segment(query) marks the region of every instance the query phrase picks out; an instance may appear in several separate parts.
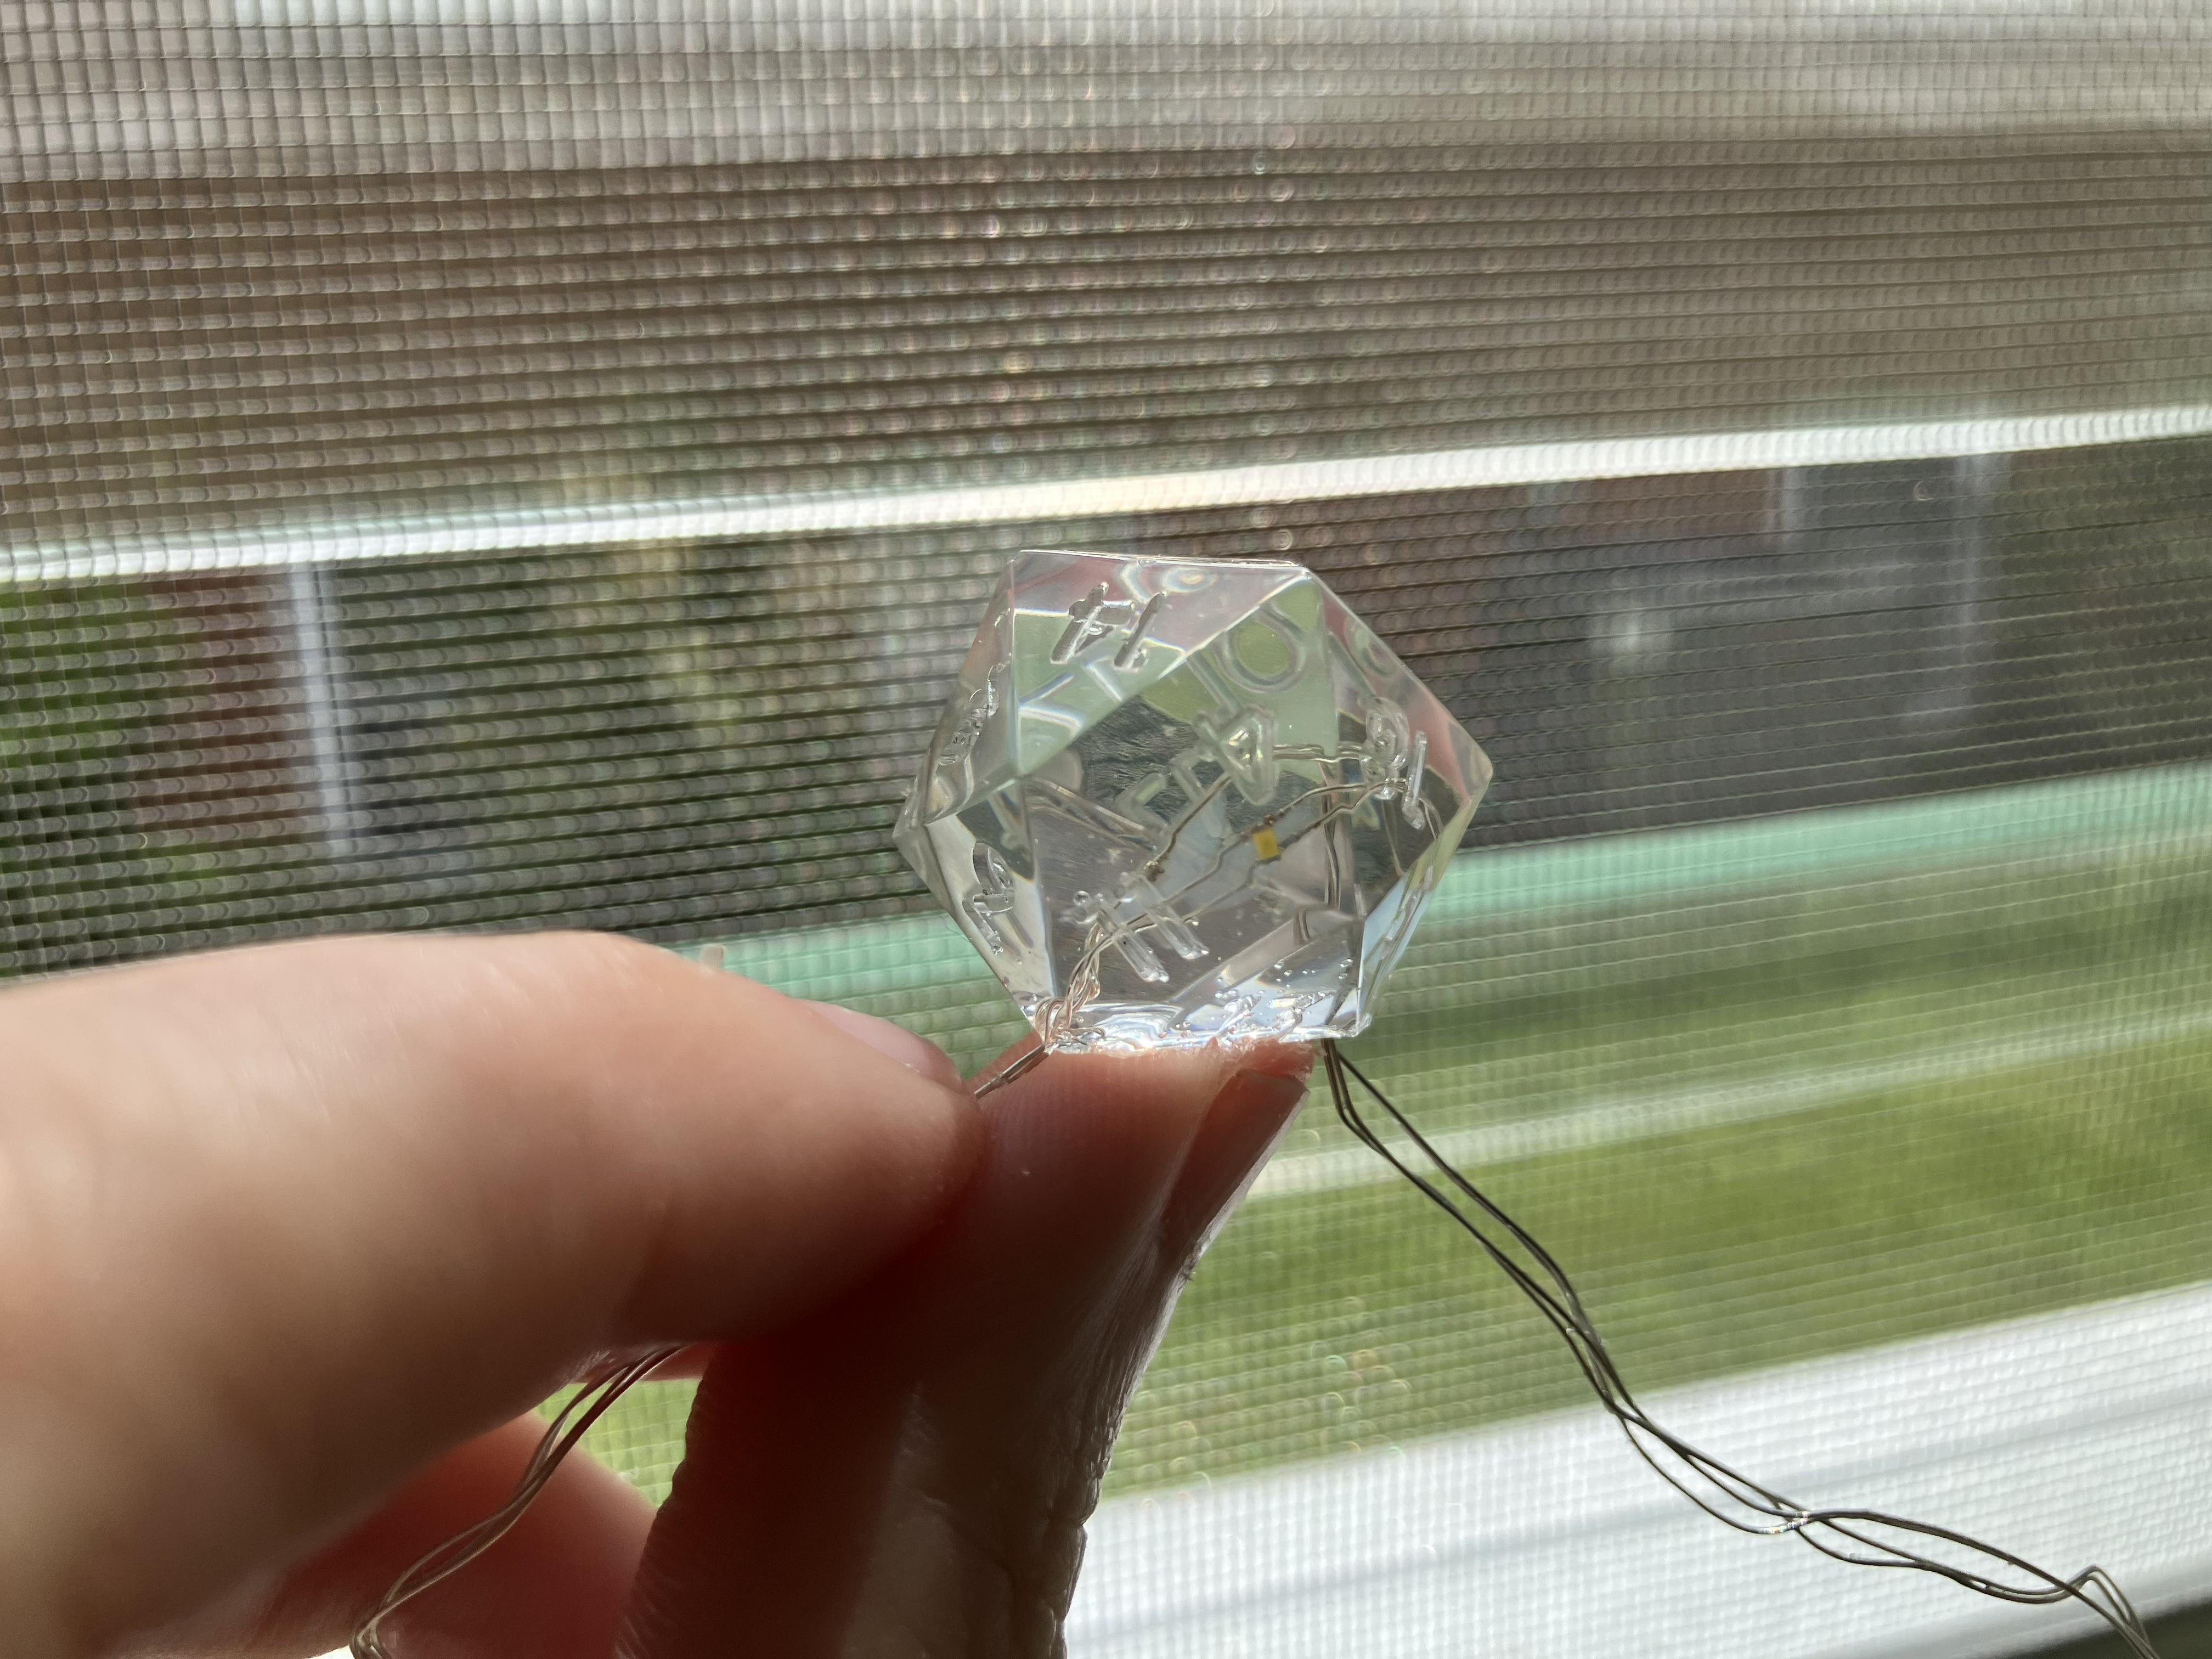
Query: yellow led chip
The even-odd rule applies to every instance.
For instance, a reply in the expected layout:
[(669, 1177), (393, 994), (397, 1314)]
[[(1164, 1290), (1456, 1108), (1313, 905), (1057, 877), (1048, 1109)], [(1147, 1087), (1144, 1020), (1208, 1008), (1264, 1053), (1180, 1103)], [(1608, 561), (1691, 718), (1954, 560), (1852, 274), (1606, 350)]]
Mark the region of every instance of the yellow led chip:
[(1279, 857), (1281, 849), (1278, 838), (1271, 827), (1263, 825), (1252, 832), (1251, 840), (1260, 861), (1271, 861)]

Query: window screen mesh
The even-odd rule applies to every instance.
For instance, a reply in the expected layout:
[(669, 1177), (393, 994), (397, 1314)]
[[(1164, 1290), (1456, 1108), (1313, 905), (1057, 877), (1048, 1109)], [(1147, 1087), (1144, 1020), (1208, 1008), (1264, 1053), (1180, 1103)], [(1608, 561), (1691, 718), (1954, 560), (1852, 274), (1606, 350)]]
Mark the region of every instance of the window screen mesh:
[[(1499, 781), (1361, 1053), (1582, 1275), (1633, 1380), (1874, 1502), (1923, 1471), (1934, 1516), (2120, 1571), (2161, 1605), (2208, 1582), (2201, 1503), (2209, 1405), (2172, 1332), (2209, 1329), (2212, 872), (2212, 33), (2189, 5), (1365, 5), (706, 9), (493, 0), (265, 0), (155, 9), (1, 3), (0, 972), (21, 975), (331, 929), (585, 925), (730, 950), (748, 972), (900, 1018), (975, 1065), (1015, 1034), (1012, 1012), (890, 850), (890, 819), (998, 569), (1024, 545), (1302, 559), (1346, 595), (1492, 751)], [(1984, 1619), (1946, 1587), (1777, 1577), (1771, 1550), (1689, 1557), (1612, 1504), (1648, 1476), (1573, 1437), (1576, 1373), (1428, 1215), (1314, 1115), (1212, 1251), (1133, 1407), (1073, 1642), (1091, 1654), (1267, 1653), (1966, 1655), (2067, 1628)], [(1590, 1496), (1547, 1517), (1567, 1579), (1522, 1594), (1528, 1559), (1464, 1517), (1585, 1480)], [(635, 1401), (599, 1449), (651, 1488), (677, 1455), (682, 1392)], [(1804, 1390), (1864, 1385), (1888, 1442), (1790, 1414)]]

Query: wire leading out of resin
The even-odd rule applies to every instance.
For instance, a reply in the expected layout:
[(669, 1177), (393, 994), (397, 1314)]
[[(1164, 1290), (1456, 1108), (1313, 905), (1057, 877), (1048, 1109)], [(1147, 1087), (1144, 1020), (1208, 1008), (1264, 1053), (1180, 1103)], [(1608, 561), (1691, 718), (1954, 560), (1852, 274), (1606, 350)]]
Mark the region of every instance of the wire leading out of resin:
[[(681, 1345), (663, 1346), (632, 1359), (611, 1361), (585, 1377), (575, 1394), (553, 1418), (507, 1502), (494, 1514), (425, 1553), (407, 1569), (357, 1625), (349, 1649), (353, 1659), (394, 1659), (383, 1640), (382, 1624), (398, 1608), (469, 1565), (511, 1530), (588, 1431), (619, 1398), (681, 1351)], [(710, 970), (721, 971), (725, 963), (724, 946), (713, 943), (702, 948), (697, 960)]]
[[(1108, 948), (1159, 927), (1155, 921), (1121, 922), (1102, 909), (1095, 915), (1063, 993), (1036, 1012), (1035, 1042), (973, 1085), (973, 1094), (979, 1099), (1018, 1079), (1039, 1064), (1071, 1028), (1076, 1013), (1098, 993), (1097, 963)], [(1416, 733), (1406, 755), (1376, 769), (1379, 775), (1354, 783), (1320, 783), (1273, 810), (1239, 840), (1241, 845), (1260, 832), (1272, 834), (1306, 802), (1332, 795), (1348, 795), (1288, 839), (1293, 842), (1325, 828), (1334, 818), (1352, 815), (1370, 802), (1400, 801), (1407, 821), (1420, 830), (1432, 825), (1432, 810), (1421, 793), (1425, 768), (1426, 738)], [(1231, 781), (1226, 771), (1179, 813), (1142, 871), (1149, 880), (1163, 873), (1183, 834)], [(1328, 761), (1334, 759), (1317, 746), (1285, 746), (1274, 750), (1278, 759)], [(1221, 869), (1231, 854), (1225, 844), (1207, 866), (1183, 883), (1183, 890), (1203, 884)], [(1203, 908), (1178, 914), (1184, 924), (1203, 914)]]
[(612, 1362), (590, 1376), (553, 1419), (507, 1503), (495, 1513), (426, 1553), (400, 1576), (356, 1628), (349, 1650), (353, 1659), (394, 1659), (384, 1641), (383, 1622), (400, 1607), (475, 1560), (510, 1530), (550, 1480), (557, 1468), (616, 1400), (682, 1350), (680, 1346), (659, 1348), (634, 1358)]
[[(1011, 1082), (1036, 1064), (1071, 1029), (1075, 1015), (1098, 994), (1097, 964), (1106, 950), (1164, 927), (1156, 921), (1121, 922), (1103, 904), (1097, 907), (1062, 994), (1038, 1011), (1035, 1021), (1039, 1042), (975, 1086), (978, 1098)], [(1254, 834), (1272, 834), (1306, 802), (1336, 794), (1349, 798), (1321, 811), (1313, 822), (1286, 838), (1286, 844), (1322, 831), (1334, 818), (1352, 816), (1372, 802), (1401, 801), (1406, 817), (1418, 829), (1430, 826), (1432, 811), (1420, 793), (1426, 738), (1418, 734), (1404, 775), (1393, 769), (1370, 782), (1318, 784), (1269, 812), (1236, 844), (1246, 844)], [(1181, 813), (1143, 871), (1147, 878), (1157, 878), (1173, 854), (1178, 840), (1230, 781), (1225, 774)], [(1207, 866), (1183, 883), (1182, 891), (1200, 886), (1220, 871), (1231, 854), (1225, 844)], [(1329, 759), (1317, 748), (1310, 751), (1286, 748), (1275, 751), (1279, 758)], [(1203, 907), (1176, 915), (1185, 927), (1206, 911)], [(1297, 1034), (1255, 1031), (1254, 1036)]]
[[(1741, 1533), (1795, 1537), (1818, 1552), (1849, 1564), (1932, 1573), (1996, 1600), (2033, 1606), (2077, 1601), (2103, 1619), (2140, 1659), (2159, 1659), (2138, 1613), (2110, 1574), (2094, 1565), (2072, 1577), (2061, 1577), (2011, 1553), (1948, 1528), (1869, 1510), (1808, 1508), (1753, 1480), (1663, 1428), (1647, 1414), (1631, 1393), (1571, 1279), (1543, 1246), (1450, 1164), (1371, 1080), (1328, 1040), (1322, 1041), (1322, 1058), (1335, 1112), (1346, 1128), (1457, 1224), (1548, 1321), (1562, 1338), (1604, 1409), (1618, 1421), (1637, 1453), (1665, 1480), (1706, 1513)], [(1987, 1565), (1961, 1565), (1924, 1555), (1883, 1533), (1950, 1544)], [(1409, 1160), (1370, 1123), (1358, 1105), (1363, 1094), (1376, 1104), (1419, 1157)]]

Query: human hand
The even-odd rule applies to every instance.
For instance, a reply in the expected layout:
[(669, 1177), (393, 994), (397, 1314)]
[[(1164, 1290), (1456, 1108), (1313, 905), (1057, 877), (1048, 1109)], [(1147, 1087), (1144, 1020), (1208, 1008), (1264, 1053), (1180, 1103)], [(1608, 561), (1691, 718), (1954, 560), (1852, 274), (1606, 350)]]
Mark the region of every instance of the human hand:
[(702, 1655), (1039, 1656), (1054, 1651), (1090, 1505), (1120, 1412), (1196, 1250), (1275, 1137), (1301, 1091), (1298, 1050), (1055, 1060), (977, 1106), (933, 1048), (901, 1031), (610, 938), (373, 939), (258, 949), (52, 981), (0, 994), (0, 1650), (14, 1656), (313, 1654), (343, 1643), (354, 1620), (417, 1554), (498, 1507), (537, 1441), (527, 1405), (599, 1356), (675, 1341), (711, 1343), (682, 1471), (659, 1516), (614, 1475), (574, 1460), (502, 1543), (386, 1625), (401, 1659), (683, 1659)]

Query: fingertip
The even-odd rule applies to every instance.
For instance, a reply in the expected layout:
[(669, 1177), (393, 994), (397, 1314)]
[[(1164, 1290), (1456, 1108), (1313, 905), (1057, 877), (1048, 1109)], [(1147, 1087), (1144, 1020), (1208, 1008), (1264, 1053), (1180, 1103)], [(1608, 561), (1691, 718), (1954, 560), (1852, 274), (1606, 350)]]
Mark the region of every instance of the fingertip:
[[(1197, 1250), (1249, 1179), (1301, 1095), (1310, 1049), (1271, 1043), (1110, 1054), (1054, 1054), (976, 1103), (986, 1147), (975, 1179), (927, 1242), (815, 1323), (727, 1349), (702, 1386), (674, 1495), (661, 1513), (622, 1652), (1048, 1651), (1080, 1552), (1079, 1534), (1114, 1427)], [(1030, 1637), (978, 1636), (1007, 1631), (1017, 1614)]]
[(947, 1054), (935, 1043), (890, 1021), (828, 1002), (805, 1000), (802, 1005), (845, 1033), (933, 1082), (957, 1091), (963, 1086), (959, 1073)]

